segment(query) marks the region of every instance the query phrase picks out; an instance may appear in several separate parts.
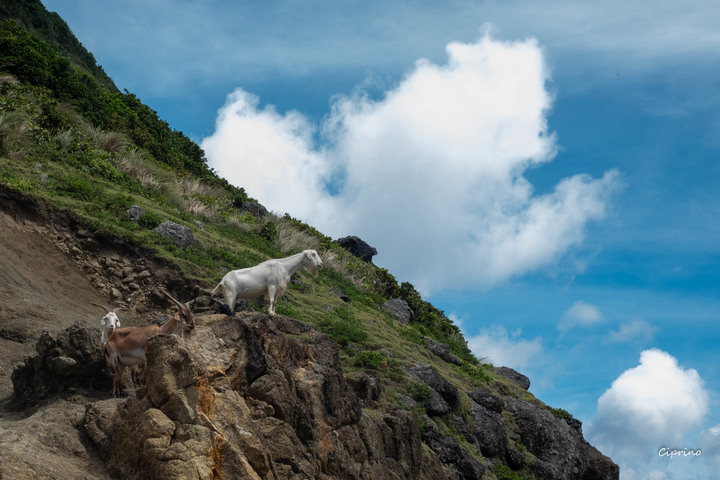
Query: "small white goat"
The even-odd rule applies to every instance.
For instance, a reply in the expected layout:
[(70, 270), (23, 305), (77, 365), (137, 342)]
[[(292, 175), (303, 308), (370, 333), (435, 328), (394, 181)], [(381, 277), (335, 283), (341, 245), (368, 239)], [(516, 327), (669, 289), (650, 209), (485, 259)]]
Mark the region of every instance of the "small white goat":
[(104, 346), (110, 336), (115, 330), (121, 326), (117, 313), (120, 310), (126, 310), (122, 307), (117, 307), (111, 310), (107, 306), (91, 302), (92, 305), (100, 307), (105, 310), (106, 314), (101, 320), (102, 336), (101, 341)]
[(125, 368), (146, 362), (147, 340), (159, 334), (169, 334), (183, 336), (185, 331), (192, 331), (195, 326), (193, 316), (187, 305), (180, 302), (166, 292), (162, 292), (179, 307), (179, 311), (175, 313), (171, 319), (161, 326), (151, 325), (140, 327), (130, 327), (120, 328), (110, 335), (105, 345), (105, 358), (113, 373), (113, 396), (115, 396), (119, 388), (121, 378)]
[(227, 273), (211, 293), (213, 297), (221, 293), (231, 315), (235, 302), (239, 299), (251, 299), (268, 293), (269, 298), (269, 314), (274, 316), (277, 298), (283, 295), (292, 275), (301, 268), (305, 268), (309, 272), (316, 276), (318, 271), (324, 264), (315, 250), (305, 250), (300, 253), (285, 258), (268, 260), (253, 267), (236, 270)]

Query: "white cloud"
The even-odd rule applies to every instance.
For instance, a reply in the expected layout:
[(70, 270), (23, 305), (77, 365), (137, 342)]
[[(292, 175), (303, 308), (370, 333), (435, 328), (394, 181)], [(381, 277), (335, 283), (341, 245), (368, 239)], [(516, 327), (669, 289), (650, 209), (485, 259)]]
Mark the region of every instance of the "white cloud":
[(597, 306), (581, 301), (577, 301), (565, 312), (558, 326), (558, 330), (565, 331), (575, 327), (589, 327), (600, 323), (604, 321), (604, 315)]
[(260, 200), (269, 208), (281, 210), (303, 218), (320, 218), (322, 209), (330, 200), (324, 190), (324, 182), (330, 173), (322, 155), (313, 150), (314, 127), (299, 112), (278, 113), (271, 106), (259, 110), (259, 98), (241, 89), (237, 89), (227, 97), (226, 103), (219, 111), (214, 134), (203, 140), (202, 145), (210, 162), (229, 182), (245, 188), (249, 195)]
[(529, 340), (521, 338), (522, 330), (517, 330), (509, 334), (505, 328), (501, 326), (494, 325), (474, 336), (466, 338), (469, 348), (477, 358), (485, 358), (491, 363), (497, 366), (506, 366), (518, 370), (522, 370), (536, 362), (538, 358), (543, 353), (542, 338), (538, 337)]
[(720, 423), (702, 432), (697, 446), (702, 449), (702, 457), (712, 468), (715, 474), (715, 478), (720, 478)]
[(709, 397), (702, 380), (696, 370), (683, 368), (670, 353), (655, 349), (643, 351), (640, 356), (640, 364), (623, 372), (598, 400), (597, 412), (588, 429), (590, 441), (617, 462), (629, 465), (628, 470), (636, 461), (654, 459), (660, 447), (682, 448), (684, 435), (692, 428), (698, 426), (708, 410)]
[(652, 341), (658, 328), (643, 320), (638, 318), (635, 318), (621, 325), (617, 331), (610, 331), (607, 342), (612, 343), (625, 343), (636, 342), (644, 345)]
[[(282, 115), (270, 108), (259, 109), (257, 98), (237, 89), (220, 112), (215, 133), (201, 143), (211, 165), (232, 182), (242, 186), (272, 210), (289, 212), (334, 237), (357, 234), (379, 249), (375, 262), (390, 269), (399, 279), (412, 281), (425, 294), (440, 287), (460, 288), (492, 285), (554, 263), (569, 249), (581, 243), (586, 222), (604, 217), (610, 195), (618, 184), (615, 170), (596, 180), (582, 174), (560, 180), (551, 193), (534, 195), (532, 185), (522, 176), (526, 169), (552, 160), (556, 150), (555, 138), (548, 130), (546, 118), (552, 100), (545, 87), (549, 77), (541, 49), (535, 41), (503, 42), (485, 37), (472, 44), (454, 43), (447, 46), (448, 61), (444, 66), (420, 59), (403, 80), (377, 102), (361, 94), (335, 98), (331, 114), (320, 133), (324, 148), (314, 148), (312, 125), (295, 111)], [(324, 182), (335, 177), (343, 180), (333, 186), (337, 194), (329, 195)]]

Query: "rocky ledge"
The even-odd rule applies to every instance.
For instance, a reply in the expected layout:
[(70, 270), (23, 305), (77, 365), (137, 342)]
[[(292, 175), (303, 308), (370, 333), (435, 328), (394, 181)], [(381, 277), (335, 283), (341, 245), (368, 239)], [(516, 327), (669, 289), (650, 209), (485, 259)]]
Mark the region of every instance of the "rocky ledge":
[[(336, 344), (306, 324), (286, 317), (244, 312), (232, 317), (221, 315), (196, 315), (198, 327), (188, 339), (162, 335), (149, 340), (146, 369), (135, 382), (134, 394), (125, 398), (90, 401), (77, 427), (109, 477), (127, 479), (206, 479), (229, 478), (283, 479), (376, 479), (391, 478), (408, 479), (497, 478), (500, 473), (522, 473), (523, 478), (594, 480), (618, 478), (618, 467), (583, 439), (579, 422), (557, 418), (515, 382), (502, 383), (507, 395), (500, 396), (483, 387), (462, 393), (429, 364), (410, 367), (408, 373), (429, 387), (430, 397), (423, 407), (410, 397), (388, 401), (377, 371), (343, 373)], [(26, 407), (61, 393), (66, 389), (108, 387), (108, 376), (99, 357), (98, 331), (77, 324), (54, 338), (45, 333), (38, 343), (37, 353), (14, 371), (15, 401)]]

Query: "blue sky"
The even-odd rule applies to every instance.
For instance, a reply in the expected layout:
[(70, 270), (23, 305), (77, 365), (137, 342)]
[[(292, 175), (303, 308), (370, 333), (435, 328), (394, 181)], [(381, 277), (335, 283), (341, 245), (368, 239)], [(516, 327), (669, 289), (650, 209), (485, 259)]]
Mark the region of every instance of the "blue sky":
[[(402, 281), (411, 281), (461, 326), (476, 355), (519, 369), (532, 379), (531, 392), (552, 406), (565, 408), (583, 421), (586, 437), (621, 465), (622, 479), (706, 479), (720, 476), (720, 299), (720, 93), (720, 5), (712, 1), (548, 1), (352, 2), (348, 1), (198, 2), (159, 0), (104, 2), (44, 0), (47, 9), (58, 12), (119, 87), (136, 94), (173, 127), (184, 132), (205, 148), (210, 165), (272, 210), (302, 218), (332, 237), (357, 234), (379, 249), (374, 263), (388, 268)], [(703, 449), (701, 457), (667, 459), (657, 454), (661, 447)]]

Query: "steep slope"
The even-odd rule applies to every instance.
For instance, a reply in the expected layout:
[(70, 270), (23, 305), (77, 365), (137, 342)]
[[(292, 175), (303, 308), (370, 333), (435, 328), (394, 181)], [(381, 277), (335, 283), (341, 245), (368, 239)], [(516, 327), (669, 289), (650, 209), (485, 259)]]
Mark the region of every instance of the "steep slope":
[[(153, 270), (140, 294), (125, 299), (135, 308), (121, 317), (126, 324), (142, 324), (147, 318), (170, 313), (152, 292), (156, 285), (177, 289), (183, 299), (194, 295), (195, 304), (208, 304), (201, 290), (188, 285), (176, 269), (135, 246), (99, 236), (93, 251), (81, 250), (85, 233), (71, 216), (53, 210), (27, 196), (2, 188), (0, 198), (3, 239), (0, 271), (4, 272), (2, 334), (0, 341), (0, 390), (10, 393), (11, 371), (14, 390), (0, 415), (0, 474), (9, 478), (77, 478), (80, 474), (100, 478), (484, 478), (604, 479), (619, 477), (617, 467), (583, 440), (579, 422), (558, 418), (526, 392), (528, 379), (508, 369), (496, 369), (485, 382), (458, 382), (456, 376), (445, 377), (460, 361), (432, 341), (419, 362), (405, 364), (399, 381), (386, 365), (365, 369), (344, 368), (338, 345), (306, 324), (284, 316), (273, 318), (261, 313), (237, 313), (233, 318), (211, 314), (213, 308), (197, 308), (197, 329), (189, 339), (159, 338), (151, 343), (147, 370), (137, 382), (134, 395), (126, 399), (109, 399), (110, 384), (100, 349), (98, 323), (101, 313), (88, 302), (108, 303), (95, 286), (128, 291), (125, 278), (110, 272)], [(11, 370), (24, 357), (24, 363)]]
[[(86, 58), (73, 36), (48, 34), (68, 27), (52, 15), (54, 29), (40, 28), (48, 14), (36, 0), (8, 2), (15, 10), (0, 10), (11, 19), (0, 22), (0, 292), (0, 429), (0, 478), (173, 478), (183, 472), (184, 478), (393, 478), (618, 478), (617, 467), (583, 440), (580, 423), (565, 411), (549, 408), (529, 394), (527, 379), (517, 372), (480, 363), (470, 352), (458, 328), (407, 283), (398, 284), (389, 272), (357, 259), (316, 230), (289, 217), (271, 215), (208, 169), (202, 151), (129, 93), (118, 93), (88, 62), (68, 61), (62, 54)], [(148, 369), (137, 378), (124, 378), (130, 398), (109, 399), (109, 380), (99, 343), (100, 310), (89, 302), (124, 306), (123, 327), (164, 320), (173, 311), (156, 289), (165, 288), (184, 301), (192, 300), (199, 327), (189, 339), (159, 338), (151, 343)], [(227, 270), (294, 253), (305, 248), (317, 248), (326, 266), (317, 278), (297, 274), (272, 319), (261, 302), (249, 302), (233, 317), (211, 315), (218, 305), (206, 294)], [(159, 232), (155, 227), (169, 221), (187, 236), (180, 242)]]

